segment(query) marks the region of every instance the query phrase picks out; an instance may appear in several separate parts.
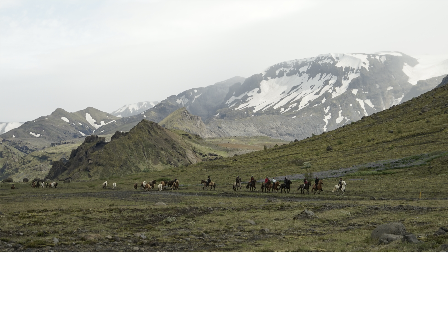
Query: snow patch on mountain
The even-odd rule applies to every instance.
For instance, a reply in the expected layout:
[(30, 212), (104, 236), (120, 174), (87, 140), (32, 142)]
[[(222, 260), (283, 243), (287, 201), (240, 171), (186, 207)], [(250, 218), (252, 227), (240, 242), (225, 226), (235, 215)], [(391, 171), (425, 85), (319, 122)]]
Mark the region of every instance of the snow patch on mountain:
[(8, 132), (13, 129), (20, 127), (23, 123), (19, 122), (3, 122), (1, 123), (0, 124), (0, 134), (2, 134)]
[(42, 134), (38, 134), (31, 132), (30, 131), (30, 135), (31, 135), (35, 137), (40, 137), (41, 135)]
[(70, 122), (68, 118), (64, 117), (61, 117), (62, 120), (68, 123)]
[(403, 68), (403, 72), (409, 77), (408, 82), (413, 85), (416, 85), (419, 80), (426, 80), (430, 78), (436, 77), (448, 74), (448, 55), (426, 55), (422, 56), (418, 56), (414, 57), (418, 60), (418, 64), (413, 67), (406, 63), (405, 63)]
[(113, 120), (107, 123), (103, 121), (100, 121), (100, 124), (97, 124), (95, 119), (93, 119), (91, 115), (88, 113), (86, 113), (86, 121), (94, 128), (96, 129), (116, 121), (114, 120)]

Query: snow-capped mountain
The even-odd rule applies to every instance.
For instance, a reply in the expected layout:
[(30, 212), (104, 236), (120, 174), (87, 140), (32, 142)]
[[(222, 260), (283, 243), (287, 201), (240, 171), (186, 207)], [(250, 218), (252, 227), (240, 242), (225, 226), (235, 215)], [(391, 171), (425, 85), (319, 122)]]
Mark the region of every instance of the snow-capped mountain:
[(158, 104), (160, 102), (156, 101), (143, 101), (145, 102), (140, 102), (132, 104), (128, 104), (123, 106), (117, 110), (111, 113), (113, 115), (117, 117), (127, 117), (132, 116), (143, 113), (145, 111), (152, 108)]
[(27, 152), (53, 144), (64, 142), (69, 142), (95, 133), (99, 128), (108, 124), (116, 122), (119, 118), (90, 107), (83, 110), (71, 113), (59, 108), (49, 115), (40, 117), (34, 120), (23, 123), (20, 127), (15, 128), (3, 134), (2, 138), (6, 140), (12, 146), (22, 151)]
[(263, 72), (247, 78), (242, 84), (236, 84), (231, 87), (224, 101), (216, 110), (214, 120), (208, 123), (211, 130), (226, 136), (251, 133), (250, 129), (254, 129), (263, 134), (290, 140), (295, 138), (299, 139), (334, 129), (410, 99), (436, 87), (448, 72), (448, 58), (432, 57), (414, 58), (399, 52), (380, 52), (371, 54), (331, 54), (279, 63), (270, 67)]
[(0, 134), (2, 134), (7, 132), (13, 129), (20, 127), (23, 123), (24, 122), (0, 122)]

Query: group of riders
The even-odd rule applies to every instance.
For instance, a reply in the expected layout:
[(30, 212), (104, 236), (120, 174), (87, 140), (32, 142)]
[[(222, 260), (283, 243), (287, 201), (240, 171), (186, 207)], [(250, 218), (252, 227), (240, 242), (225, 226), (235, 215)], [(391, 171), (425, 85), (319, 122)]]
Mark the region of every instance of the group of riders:
[[(264, 181), (265, 185), (272, 183), (274, 186), (277, 181), (275, 178), (270, 179), (267, 175)], [(342, 190), (343, 185), (343, 181), (342, 177), (341, 177), (338, 182), (339, 189)], [(206, 181), (206, 187), (210, 186), (211, 180), (210, 176), (209, 175)], [(236, 178), (236, 183), (237, 185), (241, 183), (242, 179), (238, 175)], [(315, 181), (315, 187), (319, 186), (318, 185), (321, 180), (317, 177), (316, 177), (314, 183)], [(256, 180), (255, 180), (254, 176), (251, 176), (249, 184), (250, 183), (251, 184), (255, 183)], [(288, 185), (289, 181), (287, 178), (285, 175), (283, 183)], [(303, 181), (305, 186), (309, 184), (308, 180), (305, 178)]]

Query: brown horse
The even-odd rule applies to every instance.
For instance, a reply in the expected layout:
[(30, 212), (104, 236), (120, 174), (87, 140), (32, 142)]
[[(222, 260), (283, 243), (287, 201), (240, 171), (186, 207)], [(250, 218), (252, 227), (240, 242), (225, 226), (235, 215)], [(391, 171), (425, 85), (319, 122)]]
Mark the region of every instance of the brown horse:
[(297, 190), (300, 190), (301, 194), (305, 194), (305, 189), (309, 195), (309, 189), (311, 185), (311, 183), (312, 182), (308, 181), (305, 183), (300, 185)]
[(175, 179), (173, 183), (172, 184), (172, 190), (178, 190), (179, 188), (179, 183), (178, 179)]
[(316, 184), (314, 184), (311, 191), (314, 192), (315, 195), (317, 191), (320, 195), (321, 190), (322, 191), (324, 190), (322, 189), (323, 181), (321, 180), (319, 180), (318, 185), (317, 183), (317, 187)]
[(201, 183), (203, 187), (203, 191), (206, 188), (210, 187), (210, 190), (213, 190), (211, 189), (215, 190), (216, 184), (215, 182), (211, 181), (207, 187), (207, 181), (203, 180), (201, 180)]
[(272, 187), (272, 182), (270, 181), (266, 182), (268, 183), (264, 182), (262, 183), (261, 188), (262, 193), (263, 191), (266, 192), (270, 192)]
[(256, 181), (254, 180), (250, 181), (249, 181), (246, 186), (246, 189), (249, 189), (251, 191), (255, 191), (256, 189)]
[(276, 181), (278, 182), (273, 183), (272, 187), (272, 191), (276, 190), (274, 191), (278, 192), (279, 190), (280, 182)]

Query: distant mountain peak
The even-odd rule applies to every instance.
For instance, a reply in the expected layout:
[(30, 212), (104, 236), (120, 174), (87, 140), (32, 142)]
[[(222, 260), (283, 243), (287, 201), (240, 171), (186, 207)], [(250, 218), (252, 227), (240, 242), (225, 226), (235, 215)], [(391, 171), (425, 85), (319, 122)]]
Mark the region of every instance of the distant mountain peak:
[(155, 106), (160, 102), (156, 101), (143, 101), (145, 102), (141, 102), (130, 104), (125, 105), (113, 112), (111, 114), (118, 117), (127, 117), (136, 115), (140, 114), (149, 109), (154, 107)]

